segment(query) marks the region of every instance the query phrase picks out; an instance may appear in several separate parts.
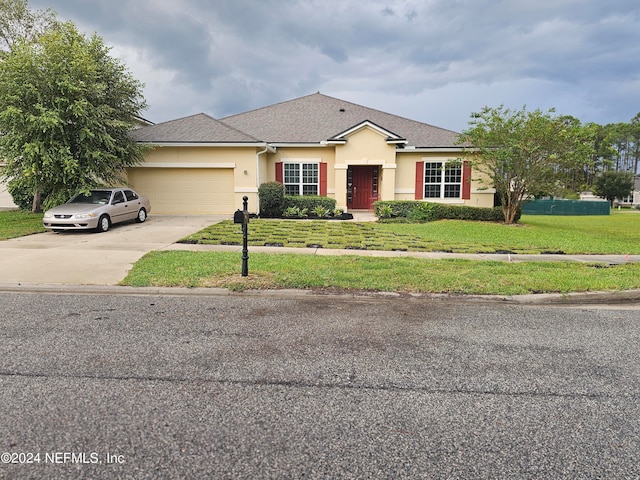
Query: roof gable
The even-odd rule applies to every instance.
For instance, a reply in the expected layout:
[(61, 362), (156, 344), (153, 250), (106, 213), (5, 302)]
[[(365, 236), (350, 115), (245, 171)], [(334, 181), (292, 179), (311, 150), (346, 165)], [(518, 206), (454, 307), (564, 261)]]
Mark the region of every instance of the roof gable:
[(345, 131), (339, 133), (328, 140), (329, 143), (344, 143), (349, 136), (365, 128), (368, 128), (386, 137), (387, 143), (400, 144), (405, 144), (407, 140), (383, 128), (368, 120), (365, 121), (353, 126)]
[(352, 103), (318, 93), (311, 95), (223, 118), (224, 123), (244, 132), (249, 132), (252, 136), (271, 143), (320, 143), (334, 138), (350, 129), (367, 121), (387, 131), (391, 132), (400, 139), (406, 139), (409, 145), (420, 148), (452, 147), (457, 146), (458, 133)]
[(131, 133), (135, 141), (139, 142), (159, 144), (166, 143), (255, 143), (260, 141), (255, 138), (205, 114), (201, 113), (195, 115), (137, 129)]

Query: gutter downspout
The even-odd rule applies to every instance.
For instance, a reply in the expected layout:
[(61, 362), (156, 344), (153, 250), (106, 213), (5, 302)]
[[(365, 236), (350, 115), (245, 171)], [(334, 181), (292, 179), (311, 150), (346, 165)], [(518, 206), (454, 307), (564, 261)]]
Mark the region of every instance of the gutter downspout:
[[(261, 183), (260, 176), (260, 169), (259, 165), (260, 155), (264, 154), (268, 152), (275, 153), (277, 148), (271, 146), (267, 143), (265, 143), (265, 149), (256, 153), (256, 186), (258, 189)], [(260, 199), (258, 193), (257, 197), (256, 211), (259, 215), (260, 209)]]

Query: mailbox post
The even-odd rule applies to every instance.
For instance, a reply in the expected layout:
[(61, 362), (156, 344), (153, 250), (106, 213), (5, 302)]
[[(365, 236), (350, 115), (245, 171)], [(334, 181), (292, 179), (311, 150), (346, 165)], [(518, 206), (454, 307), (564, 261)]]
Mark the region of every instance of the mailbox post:
[(249, 221), (248, 202), (248, 197), (244, 195), (243, 200), (243, 211), (237, 210), (234, 214), (234, 223), (238, 224), (242, 224), (243, 239), (242, 262), (242, 276), (248, 276), (248, 225)]

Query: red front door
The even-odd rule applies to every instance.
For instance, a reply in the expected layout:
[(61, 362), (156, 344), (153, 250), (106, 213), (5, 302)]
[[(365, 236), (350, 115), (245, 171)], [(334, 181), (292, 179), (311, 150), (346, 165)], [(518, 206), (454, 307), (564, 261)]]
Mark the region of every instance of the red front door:
[(374, 170), (378, 167), (362, 166), (353, 166), (349, 167), (348, 178), (348, 190), (350, 202), (348, 206), (353, 209), (365, 209), (369, 210), (373, 208), (373, 203), (376, 199), (374, 184)]

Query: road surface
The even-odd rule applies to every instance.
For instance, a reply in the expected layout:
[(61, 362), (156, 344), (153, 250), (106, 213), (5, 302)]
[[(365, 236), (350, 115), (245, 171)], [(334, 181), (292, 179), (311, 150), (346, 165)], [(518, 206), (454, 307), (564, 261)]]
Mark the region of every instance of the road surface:
[(640, 321), (637, 307), (550, 307), (407, 298), (275, 295), (102, 295), (94, 292), (83, 294), (1, 293), (0, 366), (0, 478), (152, 478), (390, 478), (636, 478), (640, 476)]

